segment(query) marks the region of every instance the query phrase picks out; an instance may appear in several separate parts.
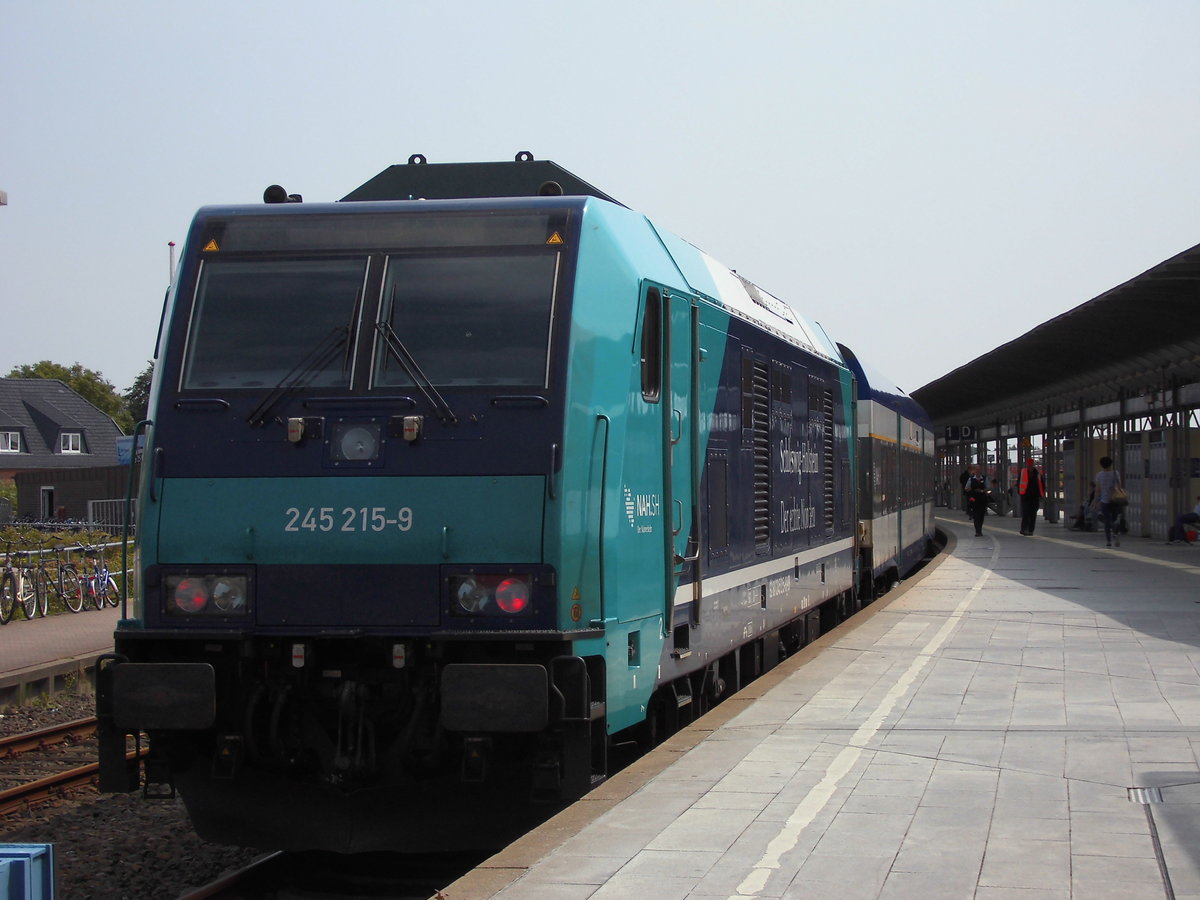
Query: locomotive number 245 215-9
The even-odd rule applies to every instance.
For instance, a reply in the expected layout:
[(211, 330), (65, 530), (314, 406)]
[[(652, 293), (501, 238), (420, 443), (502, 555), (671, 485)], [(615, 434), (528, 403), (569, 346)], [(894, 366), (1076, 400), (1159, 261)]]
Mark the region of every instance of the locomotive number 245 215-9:
[(339, 511), (334, 507), (309, 508), (303, 509), (292, 507), (285, 511), (286, 522), (284, 532), (330, 532), (336, 530), (343, 532), (381, 532), (389, 528), (395, 528), (403, 532), (410, 530), (413, 524), (413, 510), (408, 507), (399, 508), (393, 516), (391, 509), (383, 507), (345, 507)]

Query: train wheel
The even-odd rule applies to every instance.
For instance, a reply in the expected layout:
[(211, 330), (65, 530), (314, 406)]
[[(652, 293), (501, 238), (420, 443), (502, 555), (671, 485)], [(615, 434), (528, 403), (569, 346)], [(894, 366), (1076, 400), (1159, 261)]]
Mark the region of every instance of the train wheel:
[(669, 722), (667, 702), (661, 689), (653, 694), (648, 704), (646, 717), (639, 729), (639, 742), (646, 752), (659, 746), (671, 733)]

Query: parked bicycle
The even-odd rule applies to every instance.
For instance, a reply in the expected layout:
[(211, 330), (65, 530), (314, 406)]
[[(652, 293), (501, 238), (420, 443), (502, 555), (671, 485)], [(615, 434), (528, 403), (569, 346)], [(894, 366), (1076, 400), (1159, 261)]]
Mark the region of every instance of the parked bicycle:
[(18, 608), (23, 610), (27, 619), (35, 618), (41, 604), (35, 565), (31, 563), (29, 553), (25, 551), (13, 551), (13, 541), (5, 542), (5, 562), (0, 578), (0, 624), (6, 624), (13, 619)]
[(103, 609), (106, 604), (115, 607), (120, 603), (120, 592), (110, 572), (103, 548), (97, 547), (80, 547), (88, 562), (81, 576), (84, 602), (90, 600), (96, 610)]
[(78, 570), (74, 563), (70, 561), (69, 554), (64, 558), (65, 547), (55, 545), (53, 549), (55, 566), (53, 573), (46, 567), (46, 557), (44, 551), (38, 566), (38, 583), (42, 589), (42, 615), (48, 613), (52, 593), (56, 594), (67, 609), (76, 614), (83, 609), (84, 597)]

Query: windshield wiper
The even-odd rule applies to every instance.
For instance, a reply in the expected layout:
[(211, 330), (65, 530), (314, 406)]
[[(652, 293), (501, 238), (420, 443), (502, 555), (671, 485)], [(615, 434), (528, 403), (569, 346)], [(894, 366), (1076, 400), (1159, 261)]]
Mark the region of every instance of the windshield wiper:
[(411, 354), (401, 341), (389, 322), (379, 322), (376, 327), (388, 351), (402, 367), (435, 410), (439, 420), (446, 424), (452, 424), (459, 421), (448, 403), (421, 369)]
[(251, 412), (246, 421), (252, 426), (259, 426), (266, 422), (272, 409), (284, 397), (308, 384), (316, 373), (324, 369), (348, 342), (349, 328), (345, 326), (339, 326), (334, 328), (315, 345), (280, 381), (263, 399), (257, 407)]

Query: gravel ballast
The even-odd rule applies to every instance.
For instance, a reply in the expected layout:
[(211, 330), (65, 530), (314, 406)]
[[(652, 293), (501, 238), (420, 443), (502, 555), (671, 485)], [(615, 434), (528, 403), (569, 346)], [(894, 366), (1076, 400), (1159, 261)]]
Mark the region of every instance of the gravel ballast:
[[(174, 898), (262, 855), (263, 851), (212, 844), (201, 840), (193, 831), (180, 800), (144, 800), (140, 792), (107, 796), (88, 788), (0, 820), (0, 843), (49, 843), (54, 845), (57, 895), (65, 900), (148, 900), (152, 898)], [(64, 694), (0, 712), (0, 736), (21, 733), (94, 715), (94, 698), (90, 693)]]

